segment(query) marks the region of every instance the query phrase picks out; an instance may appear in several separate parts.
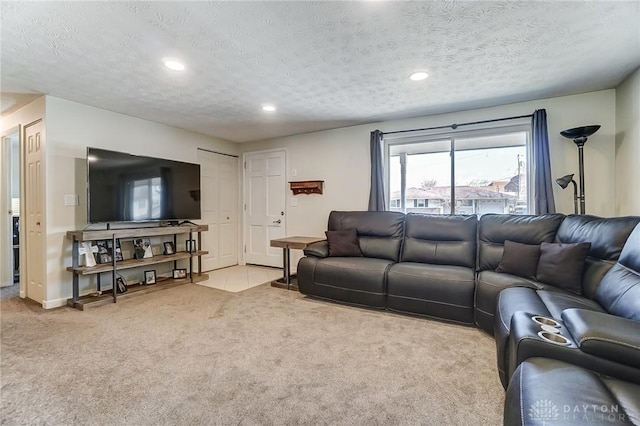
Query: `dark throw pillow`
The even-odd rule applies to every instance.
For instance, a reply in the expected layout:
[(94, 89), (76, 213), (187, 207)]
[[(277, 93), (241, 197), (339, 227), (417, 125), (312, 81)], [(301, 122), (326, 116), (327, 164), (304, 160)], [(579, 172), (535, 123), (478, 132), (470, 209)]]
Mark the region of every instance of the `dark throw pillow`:
[(335, 231), (326, 231), (325, 233), (327, 238), (329, 253), (329, 257), (358, 257), (363, 256), (359, 245), (357, 231), (356, 229), (345, 229), (347, 230)]
[(536, 275), (538, 281), (556, 286), (573, 292), (579, 295), (582, 293), (582, 278), (585, 261), (591, 247), (591, 243), (588, 242), (584, 243), (541, 243), (541, 252)]
[(529, 245), (506, 240), (504, 243), (504, 249), (501, 261), (496, 270), (496, 272), (506, 273), (529, 279), (535, 279), (541, 250), (539, 245)]

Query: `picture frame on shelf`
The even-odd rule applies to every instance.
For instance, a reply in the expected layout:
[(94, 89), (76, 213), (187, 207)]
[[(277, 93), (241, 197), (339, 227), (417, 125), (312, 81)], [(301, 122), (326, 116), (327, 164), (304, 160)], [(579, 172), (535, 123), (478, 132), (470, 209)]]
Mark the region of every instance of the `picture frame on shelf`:
[(197, 244), (195, 239), (191, 239), (193, 240), (186, 240), (186, 251), (189, 252), (193, 252), (197, 251)]
[(147, 285), (156, 284), (156, 271), (154, 270), (146, 270), (148, 271), (144, 271), (144, 284)]
[(133, 240), (134, 250), (134, 255), (135, 259), (139, 259), (152, 258), (153, 254), (149, 238), (137, 238)]
[(113, 245), (113, 241), (111, 240), (106, 240), (106, 244), (107, 248), (112, 256), (114, 256), (116, 261), (122, 261), (124, 260), (120, 243), (120, 239), (116, 239), (116, 246), (114, 251)]
[(173, 242), (164, 242), (163, 244), (164, 250), (164, 254), (166, 255), (170, 255), (175, 254), (175, 248)]
[(96, 259), (97, 263), (101, 264), (105, 264), (112, 263), (113, 259), (110, 251), (107, 244), (107, 240), (96, 240), (97, 254)]
[(174, 269), (173, 272), (173, 278), (176, 279), (186, 278), (187, 274), (187, 270), (186, 268), (182, 268), (180, 269)]

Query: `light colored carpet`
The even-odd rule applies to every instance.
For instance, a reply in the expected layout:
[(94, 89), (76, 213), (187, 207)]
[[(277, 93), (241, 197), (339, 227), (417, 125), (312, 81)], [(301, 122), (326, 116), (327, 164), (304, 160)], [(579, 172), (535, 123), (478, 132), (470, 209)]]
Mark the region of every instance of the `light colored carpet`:
[(262, 285), (236, 294), (189, 284), (81, 312), (68, 308), (45, 311), (36, 304), (16, 298), (1, 301), (1, 415), (3, 424), (107, 425), (318, 424), (500, 425), (504, 395), (496, 372), (493, 339), (473, 328), (346, 306), (306, 298), (298, 293)]

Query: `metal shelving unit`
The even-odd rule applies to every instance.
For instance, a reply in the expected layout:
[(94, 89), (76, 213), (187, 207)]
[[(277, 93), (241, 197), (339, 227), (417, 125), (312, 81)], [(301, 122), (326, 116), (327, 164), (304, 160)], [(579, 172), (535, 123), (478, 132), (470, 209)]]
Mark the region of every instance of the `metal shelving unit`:
[[(93, 266), (81, 266), (79, 250), (82, 242), (112, 239), (112, 246), (115, 250), (117, 240), (124, 240), (142, 237), (154, 237), (172, 235), (175, 248), (178, 235), (188, 235), (188, 240), (193, 240), (193, 235), (197, 234), (197, 248), (201, 247), (202, 240), (201, 233), (209, 230), (207, 225), (181, 225), (178, 226), (130, 228), (126, 229), (91, 230), (69, 231), (66, 236), (72, 243), (72, 266), (67, 268), (73, 275), (73, 297), (67, 301), (68, 305), (81, 310), (88, 306), (102, 304), (111, 302), (116, 304), (118, 297), (150, 292), (189, 282), (193, 283), (208, 279), (208, 275), (202, 273), (202, 267), (201, 256), (208, 254), (208, 251), (196, 250), (182, 251), (167, 255), (156, 255), (150, 258), (142, 259), (130, 259), (117, 261), (116, 256), (112, 254), (112, 262), (108, 264), (97, 264)], [(174, 269), (180, 259), (189, 259), (188, 277), (179, 279), (167, 278), (159, 280), (157, 284), (151, 286), (137, 285), (131, 285), (126, 293), (119, 293), (116, 284), (117, 271), (155, 264), (174, 262)], [(102, 294), (80, 296), (79, 291), (80, 276), (97, 275), (98, 291)], [(100, 274), (111, 272), (113, 285), (111, 290), (102, 293), (100, 287)], [(198, 271), (193, 270), (193, 260), (198, 257)]]

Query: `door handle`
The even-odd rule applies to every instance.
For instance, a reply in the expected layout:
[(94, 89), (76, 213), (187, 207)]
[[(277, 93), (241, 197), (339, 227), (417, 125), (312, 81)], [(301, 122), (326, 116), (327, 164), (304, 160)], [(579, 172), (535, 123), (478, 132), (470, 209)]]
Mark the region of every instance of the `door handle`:
[(280, 224), (281, 223), (281, 219), (279, 219), (275, 221), (272, 222), (275, 224)]

